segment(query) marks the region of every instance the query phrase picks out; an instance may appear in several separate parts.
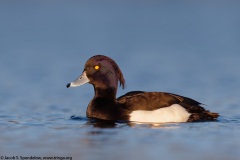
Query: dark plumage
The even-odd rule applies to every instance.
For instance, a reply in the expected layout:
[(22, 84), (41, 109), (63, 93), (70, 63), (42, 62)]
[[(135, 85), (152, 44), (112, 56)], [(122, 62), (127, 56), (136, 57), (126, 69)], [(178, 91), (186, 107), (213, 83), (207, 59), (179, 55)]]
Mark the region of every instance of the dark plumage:
[(131, 120), (143, 122), (179, 122), (210, 121), (214, 120), (218, 117), (217, 113), (210, 112), (204, 109), (201, 105), (201, 103), (189, 98), (182, 96), (170, 93), (160, 92), (151, 92), (135, 91), (129, 92), (122, 96), (116, 99), (116, 95), (119, 81), (121, 87), (125, 88), (125, 81), (122, 73), (115, 61), (108, 57), (101, 55), (97, 55), (90, 58), (86, 63), (82, 75), (73, 82), (68, 84), (67, 87), (75, 87), (87, 83), (91, 83), (94, 87), (95, 95), (92, 100), (89, 104), (87, 110), (87, 117), (94, 118), (106, 120), (120, 120), (131, 121)]

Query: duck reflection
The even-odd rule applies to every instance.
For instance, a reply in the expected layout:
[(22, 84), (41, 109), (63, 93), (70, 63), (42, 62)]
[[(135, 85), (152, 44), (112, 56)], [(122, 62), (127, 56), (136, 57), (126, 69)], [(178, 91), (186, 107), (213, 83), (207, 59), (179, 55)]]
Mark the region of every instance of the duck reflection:
[(88, 119), (86, 123), (86, 125), (92, 126), (96, 128), (115, 128), (117, 125), (118, 124), (114, 121), (103, 120), (97, 119)]
[[(106, 120), (91, 118), (76, 116), (71, 116), (70, 119), (75, 120), (85, 121), (86, 122), (85, 124), (86, 126), (90, 126), (96, 128), (119, 128), (126, 127), (143, 128), (159, 128), (170, 129), (174, 129), (179, 128), (181, 123), (142, 123), (138, 122), (120, 121), (114, 121)], [(100, 134), (95, 132), (92, 134)], [(97, 132), (99, 132), (98, 130)]]

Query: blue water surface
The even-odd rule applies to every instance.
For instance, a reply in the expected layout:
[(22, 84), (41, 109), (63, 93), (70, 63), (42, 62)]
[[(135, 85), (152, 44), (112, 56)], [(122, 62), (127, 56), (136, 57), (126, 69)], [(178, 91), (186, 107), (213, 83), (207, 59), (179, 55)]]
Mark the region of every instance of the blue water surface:
[[(130, 1), (63, 1), (59, 0), (43, 1), (2, 1), (0, 3), (0, 146), (0, 159), (14, 156), (23, 157), (70, 157), (81, 160), (112, 159), (118, 160), (127, 159), (185, 159), (237, 160), (240, 156), (240, 91), (239, 87), (240, 81), (240, 29), (240, 2), (236, 0), (188, 1), (159, 1), (155, 0), (145, 1), (134, 0)], [(166, 91), (190, 97), (204, 103), (204, 107), (221, 115), (216, 122), (156, 124), (144, 124), (124, 123), (108, 124), (87, 119), (85, 114), (87, 106), (94, 93), (92, 86), (87, 84), (78, 88), (67, 89), (65, 85), (81, 74), (85, 61), (95, 54), (104, 54), (114, 59), (121, 68), (127, 84), (126, 90), (118, 89), (118, 96), (133, 90), (156, 91)]]

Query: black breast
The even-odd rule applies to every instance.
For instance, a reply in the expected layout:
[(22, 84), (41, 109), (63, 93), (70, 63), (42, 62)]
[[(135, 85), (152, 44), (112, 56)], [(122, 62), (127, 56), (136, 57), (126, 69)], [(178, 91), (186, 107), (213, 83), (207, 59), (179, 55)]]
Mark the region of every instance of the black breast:
[(131, 113), (129, 111), (121, 107), (120, 104), (115, 101), (113, 101), (110, 99), (109, 99), (98, 97), (99, 98), (94, 98), (88, 106), (87, 111), (87, 116), (91, 118), (96, 118), (106, 120), (129, 120), (129, 116), (127, 116)]

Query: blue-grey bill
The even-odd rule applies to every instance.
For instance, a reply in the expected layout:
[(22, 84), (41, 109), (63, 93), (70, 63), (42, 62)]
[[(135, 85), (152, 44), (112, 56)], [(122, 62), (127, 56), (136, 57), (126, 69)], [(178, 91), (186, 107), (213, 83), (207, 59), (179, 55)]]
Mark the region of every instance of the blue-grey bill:
[(85, 70), (76, 80), (68, 84), (67, 83), (67, 88), (72, 87), (77, 87), (84, 84), (89, 82), (89, 80), (87, 76)]

